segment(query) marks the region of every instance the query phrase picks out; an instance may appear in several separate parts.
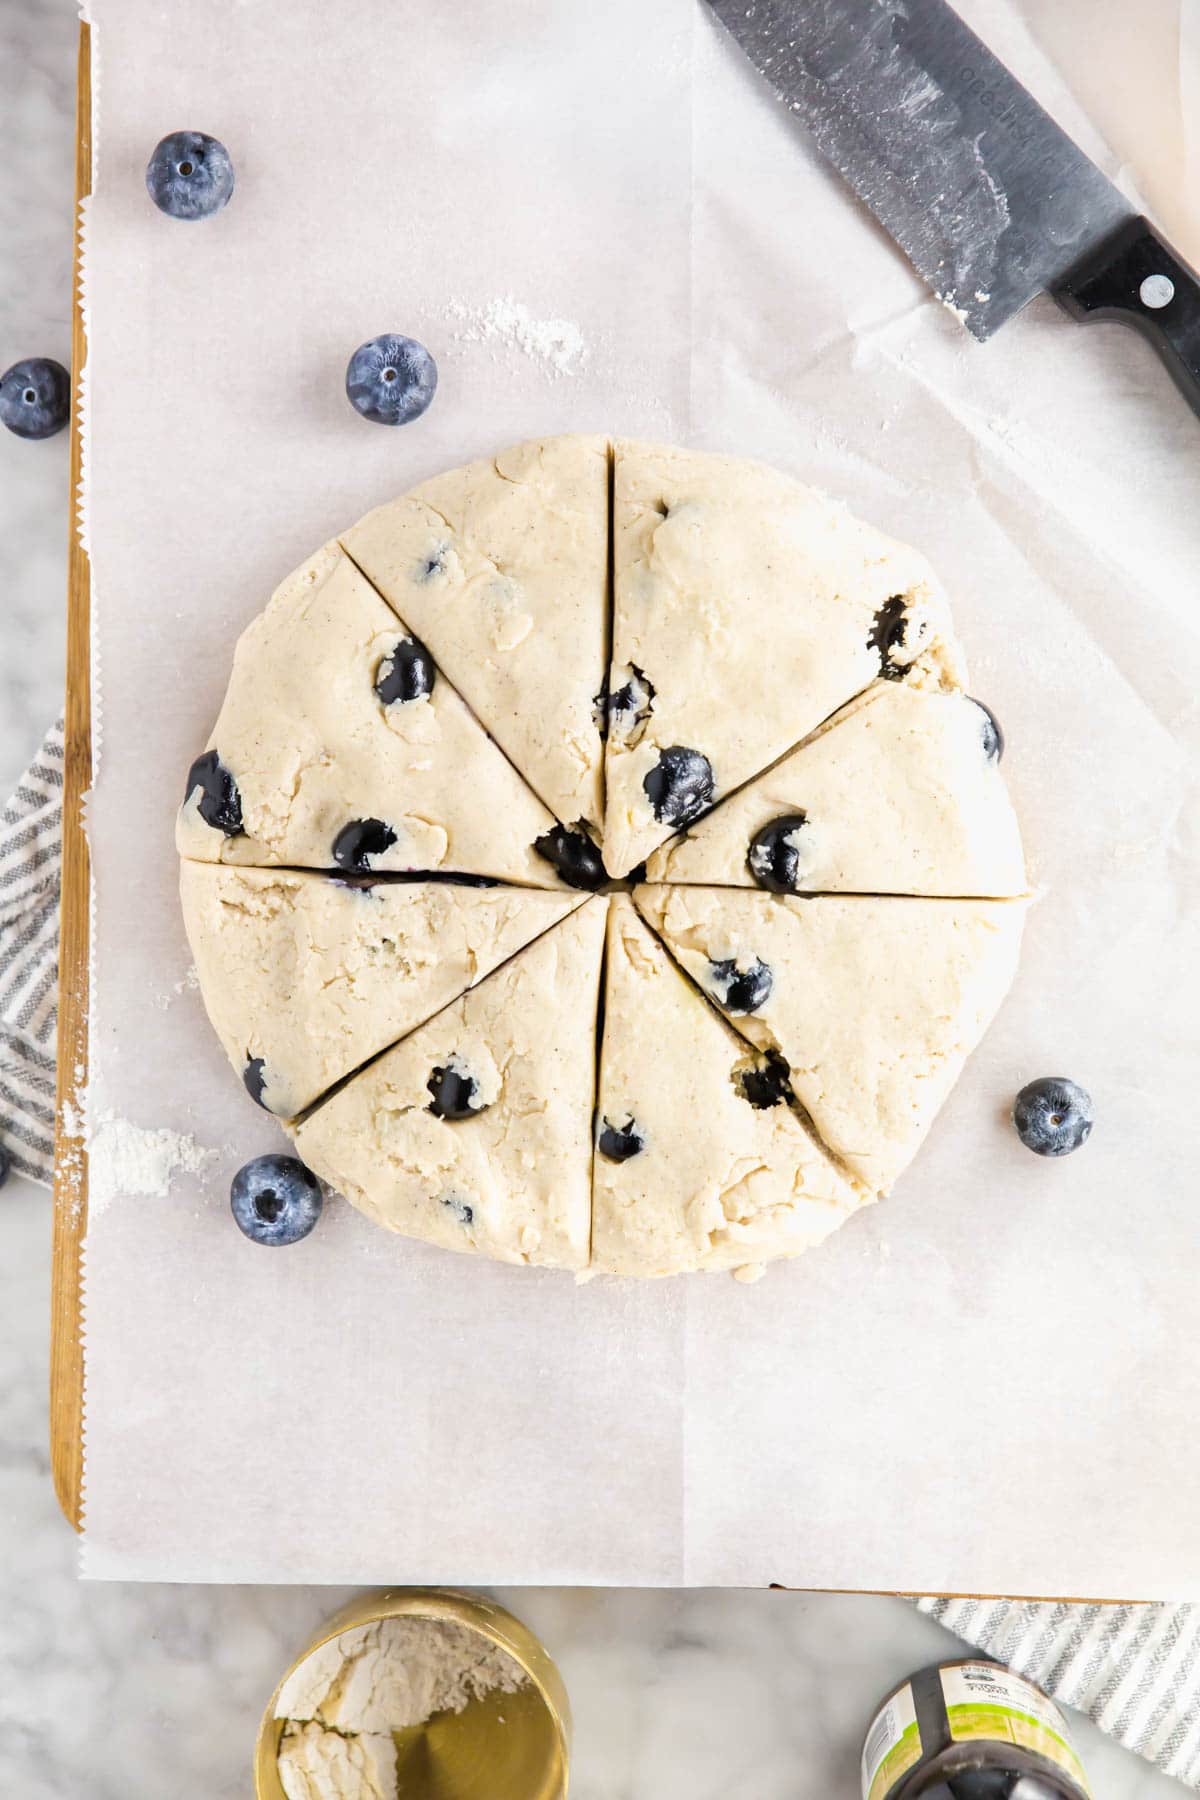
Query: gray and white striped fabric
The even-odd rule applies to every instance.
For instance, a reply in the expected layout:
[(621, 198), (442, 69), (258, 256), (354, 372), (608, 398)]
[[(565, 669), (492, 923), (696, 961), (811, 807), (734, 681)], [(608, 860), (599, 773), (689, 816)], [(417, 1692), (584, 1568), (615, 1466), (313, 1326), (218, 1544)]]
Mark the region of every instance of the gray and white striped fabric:
[[(1185, 1783), (1200, 1789), (1200, 1605), (1111, 1606), (924, 1598), (916, 1605), (973, 1646), (1022, 1672), (1059, 1699), (1089, 1714), (1105, 1731)], [(51, 733), (0, 818), (0, 1137), (20, 1172), (48, 1185), (53, 1161), (55, 1026), (63, 748), (61, 723)]]
[(63, 735), (61, 722), (52, 729), (0, 817), (0, 1139), (17, 1170), (41, 1184), (50, 1184), (53, 1165), (55, 1101), (55, 1052), (62, 825)]

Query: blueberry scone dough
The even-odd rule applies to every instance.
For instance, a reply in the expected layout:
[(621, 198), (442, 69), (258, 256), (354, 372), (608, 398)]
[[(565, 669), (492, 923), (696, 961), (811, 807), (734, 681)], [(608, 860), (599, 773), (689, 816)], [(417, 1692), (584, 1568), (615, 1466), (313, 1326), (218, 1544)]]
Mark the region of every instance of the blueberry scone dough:
[(1026, 908), (1022, 900), (976, 901), (866, 896), (793, 898), (739, 889), (643, 887), (636, 902), (686, 970), (747, 1041), (786, 1060), (790, 1085), (825, 1149), (870, 1190), (885, 1193), (908, 1165), (1003, 999), (1015, 973)]
[(538, 886), (559, 886), (554, 868), (533, 846), (554, 829), (554, 818), (524, 783), (411, 632), (336, 545), (327, 545), (283, 583), (237, 643), (230, 682), (205, 758), (194, 767), (177, 826), (177, 847), (184, 858), (258, 866), (288, 865), (359, 873), (420, 870), (472, 873)]
[(1001, 738), (991, 714), (963, 693), (925, 691), (899, 682), (879, 681), (782, 761), (722, 803), (712, 814), (653, 853), (646, 868), (650, 882), (759, 886), (778, 893), (811, 891), (944, 896), (1011, 897), (1025, 893), (1027, 885), (1019, 829), (999, 767)]
[(304, 1162), (377, 1223), (444, 1248), (481, 1254), (506, 1262), (583, 1270), (589, 1261), (591, 1146), (597, 1013), (607, 900), (594, 897), (350, 1081), (292, 1132)]
[(924, 686), (961, 686), (966, 678), (943, 595), (923, 557), (855, 519), (842, 506), (767, 467), (746, 461), (662, 446), (619, 442), (614, 449), (614, 626), (607, 717), (605, 859), (610, 875), (625, 875), (674, 832), (775, 761), (875, 679), (904, 680)]
[(252, 1098), (283, 1119), (299, 1114), (340, 1079), (421, 1024), (580, 904), (583, 896), (509, 887), (481, 888), (445, 882), (332, 877), (299, 870), (260, 870), (187, 862), (181, 864), (181, 895), (186, 929), (204, 1002), (216, 1033)]
[(604, 685), (607, 650), (609, 448), (605, 437), (568, 436), (521, 445), (436, 478), (364, 517), (340, 539), (346, 551), (419, 636), (485, 726), (552, 812), (567, 826), (585, 824), (598, 836), (602, 815), (602, 744), (595, 698)]
[(593, 1197), (593, 1268), (599, 1272), (650, 1278), (697, 1270), (736, 1270), (799, 1254), (829, 1236), (866, 1198), (814, 1143), (795, 1111), (778, 1066), (749, 1048), (679, 969), (624, 895), (611, 901), (605, 980), (605, 1027), (597, 1105)]

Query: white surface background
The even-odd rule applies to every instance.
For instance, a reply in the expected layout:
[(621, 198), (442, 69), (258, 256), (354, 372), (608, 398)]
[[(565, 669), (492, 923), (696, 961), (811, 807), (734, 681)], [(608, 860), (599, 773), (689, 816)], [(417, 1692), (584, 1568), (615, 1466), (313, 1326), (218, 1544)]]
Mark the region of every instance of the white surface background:
[[(0, 1790), (26, 1799), (153, 1800), (165, 1793), (203, 1800), (245, 1795), (257, 1709), (308, 1628), (342, 1598), (330, 1589), (266, 1589), (77, 1583), (74, 1544), (53, 1503), (45, 1446), (49, 1223), (47, 1197), (21, 1182), (0, 1195)], [(579, 1722), (575, 1773), (579, 1800), (726, 1800), (790, 1800), (799, 1793), (854, 1796), (857, 1743), (877, 1695), (916, 1664), (951, 1650), (951, 1640), (897, 1601), (773, 1594), (558, 1594), (506, 1596), (546, 1635), (567, 1672)], [(45, 349), (67, 356), (70, 180), (75, 28), (71, 9), (41, 0), (2, 0), (0, 24), (0, 361)], [(66, 482), (66, 440), (26, 446), (0, 433), (0, 676), (8, 683), (0, 713), (0, 788), (8, 789), (58, 703)], [(1152, 1800), (1182, 1791), (1080, 1724), (1080, 1742), (1098, 1793), (1112, 1800)], [(1131, 150), (1146, 119), (1167, 121), (1172, 111), (1154, 86), (1148, 115), (1122, 111), (1120, 82), (1109, 97)], [(1071, 66), (1090, 75), (1097, 35), (1120, 35), (1130, 15), (1112, 6), (1089, 24), (1089, 55)], [(1169, 43), (1174, 6), (1144, 8)], [(1155, 35), (1140, 25), (1125, 64)]]
[[(92, 815), (96, 896), (92, 1111), (193, 1135), (214, 1157), (163, 1206), (124, 1192), (90, 1222), (87, 1267), (88, 1412), (86, 1569), (107, 1576), (716, 1583), (1178, 1598), (1200, 1595), (1200, 1439), (1177, 1428), (1200, 1404), (1195, 1308), (1200, 853), (1178, 818), (1195, 743), (1200, 484), (1196, 425), (1140, 339), (1114, 328), (1079, 329), (1042, 300), (981, 351), (870, 226), (693, 0), (618, 0), (601, 11), (495, 0), (450, 40), (425, 7), (357, 0), (313, 58), (319, 5), (170, 17), (149, 0), (99, 0), (99, 170), (89, 226), (95, 630), (104, 729)], [(864, 514), (926, 550), (947, 583), (979, 691), (1006, 727), (1009, 775), (1044, 896), (1012, 995), (897, 1195), (753, 1290), (729, 1281), (573, 1285), (561, 1276), (468, 1262), (389, 1238), (340, 1205), (286, 1258), (250, 1254), (227, 1219), (228, 1176), (272, 1134), (230, 1073), (194, 994), (164, 1006), (188, 966), (174, 890), (172, 814), (179, 781), (215, 716), (236, 634), (288, 568), (356, 514), (429, 471), (528, 434), (603, 426), (755, 453), (852, 497)], [(437, 405), (410, 433), (371, 432), (340, 393), (346, 349), (398, 316), (444, 360)], [(239, 194), (218, 221), (180, 229), (147, 207), (141, 172), (164, 117), (203, 116), (239, 156)], [(1094, 1089), (1103, 1120), (1085, 1154), (1054, 1167), (1026, 1155), (1004, 1116), (1023, 1080), (1058, 1069)], [(557, 380), (529, 354), (461, 336), (454, 308), (485, 309), (503, 295), (578, 324), (590, 356)], [(1114, 174), (1121, 168), (1014, 9), (979, 5), (1002, 51)], [(402, 28), (406, 106), (362, 63), (385, 17)], [(346, 1445), (369, 1447), (370, 1483)], [(1040, 1529), (1025, 1527), (1032, 1480)]]

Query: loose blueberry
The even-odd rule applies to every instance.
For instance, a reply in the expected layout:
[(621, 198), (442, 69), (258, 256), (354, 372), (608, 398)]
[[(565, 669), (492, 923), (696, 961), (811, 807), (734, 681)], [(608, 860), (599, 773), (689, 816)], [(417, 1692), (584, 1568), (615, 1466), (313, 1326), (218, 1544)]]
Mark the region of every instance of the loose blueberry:
[(474, 1217), (474, 1207), (460, 1196), (453, 1194), (441, 1196), (441, 1203), (451, 1211), (461, 1226), (468, 1227), (472, 1225)]
[(333, 855), (336, 865), (352, 874), (370, 872), (370, 859), (385, 853), (397, 840), (395, 831), (381, 820), (369, 818), (351, 821), (338, 832), (333, 844)]
[(258, 1243), (270, 1246), (290, 1245), (305, 1237), (315, 1226), (322, 1212), (323, 1196), (318, 1179), (295, 1157), (269, 1153), (252, 1160), (237, 1172), (231, 1186), (231, 1206), (236, 1222), (245, 1235)]
[(48, 358), (30, 358), (16, 362), (0, 376), (0, 421), (17, 436), (32, 440), (50, 437), (67, 425), (70, 415), (70, 377), (68, 371), (56, 360)]
[[(346, 393), (351, 403), (362, 416), (374, 422), (395, 426), (413, 421), (424, 413), (434, 397), (438, 379), (435, 361), (424, 345), (409, 337), (387, 334), (364, 343), (352, 354), (346, 372)], [(432, 564), (427, 572), (431, 575), (436, 571)]]
[(605, 1158), (616, 1163), (622, 1163), (637, 1155), (645, 1149), (647, 1140), (631, 1114), (627, 1116), (624, 1124), (614, 1125), (606, 1116), (602, 1122), (602, 1127), (598, 1139), (598, 1149)]
[(205, 823), (232, 838), (243, 832), (243, 817), (241, 797), (233, 775), (221, 762), (217, 750), (211, 750), (196, 759), (189, 771), (185, 796), (185, 804), (198, 787), (200, 791), (197, 809)]
[(176, 219), (193, 221), (212, 216), (227, 204), (234, 190), (234, 170), (228, 151), (220, 141), (203, 132), (177, 131), (163, 138), (155, 148), (146, 169), (146, 186), (152, 200), (163, 212)]
[(436, 1117), (454, 1122), (476, 1116), (487, 1108), (488, 1103), (480, 1099), (477, 1080), (462, 1066), (457, 1057), (452, 1057), (447, 1066), (435, 1066), (425, 1086), (432, 1097), (428, 1110)]
[(569, 829), (559, 824), (536, 840), (533, 847), (538, 854), (550, 863), (569, 886), (579, 889), (594, 891), (604, 886), (608, 879), (599, 851), (591, 839), (580, 829)]
[(0, 1187), (4, 1186), (8, 1179), (11, 1172), (12, 1164), (11, 1154), (4, 1145), (0, 1142)]
[(739, 969), (733, 958), (720, 960), (710, 960), (710, 984), (723, 1009), (730, 1013), (749, 1014), (759, 1010), (769, 997), (773, 988), (773, 976), (770, 967), (756, 958), (748, 969)]
[(675, 827), (685, 826), (695, 821), (713, 802), (715, 789), (712, 768), (708, 759), (700, 751), (681, 746), (673, 746), (660, 752), (658, 764), (644, 776), (643, 787), (657, 820)]
[(654, 685), (636, 665), (630, 664), (631, 676), (623, 685), (607, 697), (607, 733), (613, 740), (632, 748), (640, 741), (651, 713), (656, 692)]
[(1004, 753), (1005, 741), (1002, 729), (995, 715), (982, 701), (969, 697), (972, 703), (983, 716), (980, 725), (981, 740), (986, 758), (990, 762), (999, 762)]
[(786, 1102), (789, 1092), (790, 1065), (777, 1051), (768, 1051), (763, 1061), (755, 1066), (739, 1072), (737, 1080), (742, 1097), (755, 1109), (766, 1110)]
[(1038, 1078), (1023, 1087), (1017, 1095), (1013, 1110), (1013, 1121), (1023, 1144), (1038, 1155), (1056, 1157), (1067, 1155), (1079, 1148), (1090, 1135), (1094, 1122), (1094, 1105), (1089, 1093), (1070, 1079), (1059, 1077)]
[(892, 660), (892, 652), (903, 649), (909, 624), (909, 603), (903, 594), (892, 594), (877, 612), (867, 639), (867, 649), (877, 651), (880, 658), (880, 675), (886, 680), (905, 680), (905, 664)]
[(781, 815), (759, 830), (750, 841), (747, 860), (750, 872), (758, 885), (772, 892), (790, 895), (798, 892), (801, 884), (802, 860), (799, 846), (791, 840), (807, 823), (806, 813), (800, 812)]
[(374, 685), (376, 694), (384, 705), (405, 704), (425, 698), (432, 692), (436, 677), (436, 668), (432, 657), (424, 645), (415, 637), (405, 636), (399, 639), (390, 653), (380, 661)]
[(253, 1101), (265, 1110), (270, 1110), (264, 1097), (266, 1082), (265, 1060), (260, 1057), (247, 1059), (242, 1078), (244, 1087)]

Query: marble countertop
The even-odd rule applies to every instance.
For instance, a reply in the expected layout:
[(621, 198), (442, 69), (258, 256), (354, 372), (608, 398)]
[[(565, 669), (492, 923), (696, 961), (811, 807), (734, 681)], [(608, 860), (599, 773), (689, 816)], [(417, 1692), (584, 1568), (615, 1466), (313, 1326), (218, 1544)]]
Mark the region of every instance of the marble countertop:
[[(280, 1672), (313, 1627), (347, 1597), (339, 1589), (89, 1585), (77, 1580), (75, 1541), (55, 1507), (46, 1448), (50, 1211), (46, 1194), (13, 1180), (0, 1196), (0, 1540), (0, 1793), (31, 1799), (214, 1800), (248, 1794), (257, 1717)], [(857, 1753), (875, 1702), (912, 1668), (956, 1651), (955, 1640), (899, 1600), (790, 1593), (541, 1590), (503, 1591), (502, 1598), (543, 1636), (563, 1669), (577, 1717), (572, 1792), (579, 1800), (792, 1800), (857, 1796)], [(0, 367), (27, 353), (69, 357), (69, 260), (76, 13), (67, 0), (5, 0), (0, 10)], [(66, 438), (26, 445), (0, 432), (0, 794), (7, 794), (60, 704), (67, 515)], [(1078, 1721), (1078, 1744), (1098, 1795), (1110, 1800), (1166, 1800), (1185, 1791)]]

